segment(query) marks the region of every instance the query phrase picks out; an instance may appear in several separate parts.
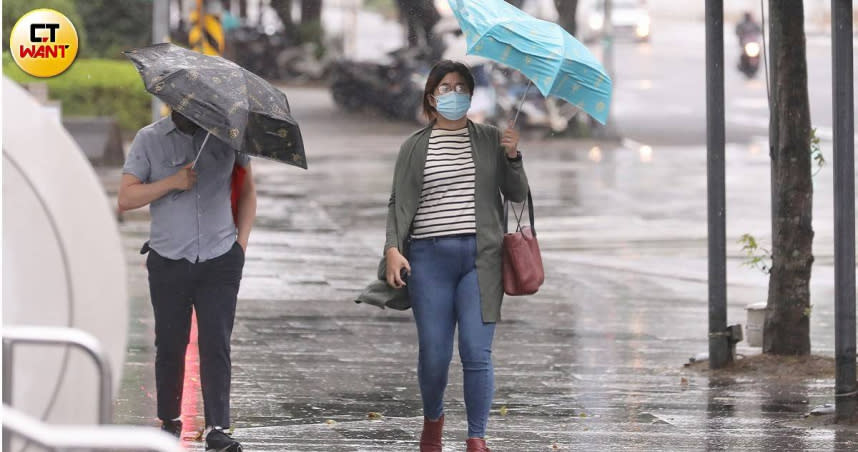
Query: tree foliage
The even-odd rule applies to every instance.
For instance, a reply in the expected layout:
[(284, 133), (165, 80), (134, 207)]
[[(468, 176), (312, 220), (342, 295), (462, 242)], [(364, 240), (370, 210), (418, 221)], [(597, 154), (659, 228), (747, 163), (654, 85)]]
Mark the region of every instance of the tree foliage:
[(121, 51), (148, 45), (152, 42), (151, 36), (152, 28), (152, 0), (75, 0), (76, 5), (82, 19), (89, 38), (88, 47), (84, 48), (82, 54), (87, 57), (122, 58)]

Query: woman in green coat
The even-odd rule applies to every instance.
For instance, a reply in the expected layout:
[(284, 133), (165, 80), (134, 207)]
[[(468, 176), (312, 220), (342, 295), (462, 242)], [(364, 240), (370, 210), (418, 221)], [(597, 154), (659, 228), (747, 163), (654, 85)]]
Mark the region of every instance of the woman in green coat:
[(466, 116), (475, 85), (473, 76), (464, 64), (443, 60), (431, 70), (424, 93), (424, 109), (432, 124), (405, 140), (397, 159), (387, 221), (385, 258), (380, 269), (391, 289), (405, 289), (416, 321), (419, 342), (418, 377), (424, 408), (424, 425), (420, 443), (420, 451), (440, 451), (443, 422), (443, 398), (457, 324), (459, 333), (459, 352), (464, 372), (464, 393), (468, 422), (467, 451), (488, 451), (484, 439), (494, 388), (491, 346), (503, 296), (502, 273), (503, 208), (501, 195), (517, 203), (527, 197), (528, 185), (518, 148), (519, 134), (511, 128), (502, 133), (495, 127), (472, 123)]

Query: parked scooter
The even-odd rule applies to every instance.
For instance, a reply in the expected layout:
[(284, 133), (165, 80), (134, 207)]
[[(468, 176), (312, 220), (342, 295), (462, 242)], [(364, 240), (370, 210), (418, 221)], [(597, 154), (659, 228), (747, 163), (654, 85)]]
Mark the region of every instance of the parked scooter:
[(547, 129), (557, 133), (565, 131), (580, 110), (576, 107), (564, 101), (551, 97), (547, 98), (541, 94), (537, 88), (533, 86), (527, 78), (518, 71), (491, 62), (487, 68), (494, 91), (496, 102), (494, 114), (489, 121), (499, 127), (505, 127), (510, 119), (514, 119), (518, 114), (517, 123), (526, 128), (536, 128)]
[(352, 112), (369, 107), (378, 111), (391, 118), (420, 122), (424, 121), (422, 108), (423, 90), (432, 66), (443, 57), (446, 47), (443, 37), (449, 32), (438, 26), (433, 31), (434, 39), (425, 45), (411, 48), (402, 48), (388, 53), (385, 59), (379, 62), (361, 62), (342, 59), (333, 64), (330, 71), (331, 91), (334, 101), (341, 107)]
[(261, 29), (247, 26), (243, 26), (229, 31), (227, 52), (224, 56), (262, 77), (274, 80), (319, 80), (324, 78), (336, 54), (340, 52), (334, 40), (325, 43), (326, 53), (322, 58), (318, 57), (318, 46), (314, 43), (298, 44), (295, 38), (282, 31), (270, 35)]
[(282, 79), (278, 66), (272, 63), (280, 53), (296, 46), (296, 42), (282, 33), (269, 34), (259, 28), (247, 26), (242, 26), (231, 31), (229, 38), (230, 48), (227, 56), (233, 59), (236, 63), (262, 77), (268, 79)]
[(427, 52), (423, 49), (413, 49), (403, 48), (389, 53), (386, 62), (360, 62), (349, 60), (341, 60), (335, 63), (331, 70), (331, 93), (336, 104), (348, 111), (357, 111), (368, 107), (379, 111), (388, 117), (417, 121), (422, 109), (422, 94), (426, 79), (431, 68)]

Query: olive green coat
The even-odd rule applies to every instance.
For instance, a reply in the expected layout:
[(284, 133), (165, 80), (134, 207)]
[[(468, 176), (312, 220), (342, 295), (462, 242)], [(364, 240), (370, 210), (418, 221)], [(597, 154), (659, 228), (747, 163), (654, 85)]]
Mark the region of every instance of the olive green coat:
[[(484, 322), (497, 322), (500, 318), (501, 305), (503, 297), (502, 272), (503, 204), (501, 194), (513, 202), (522, 202), (527, 198), (528, 184), (522, 161), (509, 160), (500, 144), (501, 132), (493, 126), (477, 124), (469, 121), (468, 125), (475, 168), (475, 205), (477, 250), (476, 267), (481, 300), (482, 318)], [(433, 126), (431, 125), (410, 136), (402, 146), (396, 162), (387, 218), (386, 240), (384, 251), (394, 246), (407, 257), (407, 243), (419, 204), (429, 140)], [(386, 284), (386, 262), (384, 257), (378, 267), (378, 281), (373, 282), (355, 301), (397, 309), (406, 309), (411, 306), (406, 289), (395, 289)]]

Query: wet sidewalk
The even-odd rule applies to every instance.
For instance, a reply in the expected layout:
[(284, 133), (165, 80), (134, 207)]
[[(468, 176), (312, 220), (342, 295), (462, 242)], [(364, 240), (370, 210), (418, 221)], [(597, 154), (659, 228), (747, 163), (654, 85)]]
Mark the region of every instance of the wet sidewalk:
[[(810, 408), (833, 401), (833, 379), (820, 379), (771, 384), (745, 377), (710, 377), (682, 368), (690, 356), (707, 350), (705, 156), (703, 149), (627, 149), (578, 141), (524, 139), (522, 145), (537, 207), (537, 225), (548, 275), (542, 290), (533, 297), (507, 297), (495, 341), (496, 393), (489, 426), (489, 444), (495, 451), (605, 450), (856, 450), (858, 437), (853, 433), (791, 427)], [(325, 90), (286, 89), (305, 138), (310, 172), (255, 159), (253, 167), (259, 192), (258, 219), (250, 240), (232, 343), (233, 370), (232, 413), (235, 435), (247, 451), (415, 451), (422, 419), (416, 372), (416, 333), (410, 313), (354, 304), (351, 300), (373, 277), (384, 240), (384, 223), (394, 160), (402, 140), (415, 128), (408, 124), (390, 124), (336, 111)], [(733, 147), (728, 152), (729, 323), (744, 323), (744, 305), (766, 300), (766, 277), (743, 266), (736, 239), (745, 232), (767, 237), (768, 162), (761, 150)], [(155, 426), (153, 324), (143, 257), (136, 252), (148, 233), (145, 211), (128, 215), (121, 227), (129, 268), (131, 303), (131, 333), (116, 416), (116, 422)], [(818, 174), (812, 334), (814, 351), (831, 355), (833, 340), (830, 195), (830, 168)], [(445, 451), (464, 450), (466, 426), (462, 396), (461, 367), (454, 356), (446, 402)], [(186, 437), (202, 425), (200, 395), (191, 389), (185, 396)], [(191, 365), (185, 387), (199, 386)], [(203, 450), (203, 443), (188, 441), (189, 450)], [(740, 344), (740, 353), (759, 352)]]

